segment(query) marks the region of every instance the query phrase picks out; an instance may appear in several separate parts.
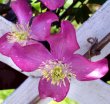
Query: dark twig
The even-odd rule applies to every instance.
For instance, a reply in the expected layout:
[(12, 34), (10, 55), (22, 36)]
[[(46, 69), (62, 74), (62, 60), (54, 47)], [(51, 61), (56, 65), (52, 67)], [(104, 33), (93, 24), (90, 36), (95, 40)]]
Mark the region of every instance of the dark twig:
[[(90, 50), (89, 50), (83, 55), (87, 58), (90, 58), (96, 55), (99, 55), (101, 51), (110, 41), (110, 33), (108, 33), (99, 43), (96, 39), (90, 38), (88, 40), (90, 44), (90, 39), (93, 39), (94, 41), (92, 47), (91, 46)], [(95, 42), (95, 40), (96, 40), (96, 41)]]

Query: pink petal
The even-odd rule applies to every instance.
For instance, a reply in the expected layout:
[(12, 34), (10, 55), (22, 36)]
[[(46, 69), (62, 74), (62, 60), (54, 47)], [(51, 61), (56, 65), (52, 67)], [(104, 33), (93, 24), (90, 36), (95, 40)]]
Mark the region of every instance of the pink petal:
[(47, 13), (43, 13), (34, 18), (33, 23), (32, 21), (32, 26), (31, 27), (32, 33), (31, 33), (33, 38), (36, 38), (34, 39), (38, 40), (41, 39), (39, 40), (44, 40), (46, 36), (50, 35), (50, 31), (52, 22), (57, 21), (58, 21), (58, 18), (54, 13), (50, 12), (45, 12)]
[(66, 0), (41, 0), (42, 3), (48, 8), (52, 10), (54, 10), (58, 8), (59, 8), (64, 5), (65, 1)]
[(7, 33), (3, 35), (0, 39), (0, 53), (5, 54), (3, 55), (9, 56), (10, 52), (11, 48), (12, 50), (13, 44), (8, 42), (7, 37), (9, 34), (10, 33)]
[(69, 90), (70, 84), (68, 80), (68, 79), (65, 78), (65, 86), (62, 82), (61, 86), (53, 85), (52, 86), (50, 79), (48, 82), (47, 79), (42, 79), (44, 78), (40, 79), (39, 85), (38, 90), (39, 88), (39, 94), (41, 98), (50, 97), (51, 97), (58, 102), (62, 101), (66, 96)]
[(75, 74), (77, 79), (80, 80), (85, 81), (98, 79), (104, 76), (108, 71), (108, 65), (106, 64), (108, 64), (106, 59), (101, 60), (96, 62), (92, 62), (88, 60), (84, 57), (80, 55), (74, 55), (72, 56), (71, 57), (71, 58), (67, 60), (67, 63), (70, 63), (72, 66), (72, 73)]
[(32, 14), (31, 8), (27, 1), (29, 0), (13, 0), (11, 3), (11, 7), (17, 16), (19, 24), (20, 23), (21, 24), (25, 24), (25, 26), (28, 22), (29, 23), (30, 18), (31, 20)]
[(75, 51), (80, 48), (79, 47), (79, 46), (77, 42), (75, 29), (74, 28), (72, 24), (68, 21), (62, 21), (61, 25), (61, 29), (60, 33), (53, 35), (49, 36), (47, 39), (49, 42), (51, 47), (51, 51), (54, 56), (59, 59), (63, 58), (63, 57), (72, 55), (74, 51)]
[(14, 45), (12, 51), (11, 50), (11, 54), (10, 56), (16, 65), (24, 71), (25, 71), (29, 72), (37, 69), (41, 63), (45, 61), (50, 59), (51, 57), (51, 56), (48, 50), (42, 45), (39, 43), (35, 43), (37, 44), (34, 44), (22, 47), (18, 44)]

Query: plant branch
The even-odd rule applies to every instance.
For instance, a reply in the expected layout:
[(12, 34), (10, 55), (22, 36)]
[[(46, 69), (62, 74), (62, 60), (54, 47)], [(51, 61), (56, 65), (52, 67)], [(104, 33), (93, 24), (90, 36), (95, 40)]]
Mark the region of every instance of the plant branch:
[[(102, 49), (110, 42), (110, 33), (109, 33), (99, 42), (95, 39), (96, 40), (95, 43), (93, 43), (92, 47), (83, 55), (87, 58), (91, 58), (92, 57), (100, 54)], [(88, 40), (91, 39), (95, 40), (93, 38), (89, 38)], [(89, 40), (89, 42), (90, 42), (90, 41)]]

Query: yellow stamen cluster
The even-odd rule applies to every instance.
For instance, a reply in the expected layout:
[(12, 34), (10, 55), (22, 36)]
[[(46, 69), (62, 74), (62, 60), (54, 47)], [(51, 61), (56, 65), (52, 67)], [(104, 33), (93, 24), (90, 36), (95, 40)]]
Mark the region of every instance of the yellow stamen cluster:
[(43, 70), (42, 71), (43, 78), (46, 78), (48, 82), (50, 80), (51, 80), (51, 84), (56, 85), (61, 85), (62, 82), (65, 86), (65, 78), (69, 78), (67, 79), (70, 80), (71, 74), (69, 71), (70, 67), (71, 69), (70, 65), (64, 64), (63, 65), (61, 61), (51, 61), (49, 60), (48, 62), (44, 63), (43, 64), (39, 69)]
[(52, 70), (51, 71), (52, 82), (50, 83), (55, 84), (57, 83), (58, 85), (62, 79), (63, 81), (66, 76), (65, 73), (63, 73), (62, 67), (57, 66)]
[(25, 46), (27, 42), (28, 38), (30, 34), (29, 33), (30, 30), (28, 26), (16, 25), (16, 31), (14, 28), (13, 32), (9, 33), (9, 35), (7, 37), (8, 41), (11, 43), (17, 42), (18, 43), (22, 46)]

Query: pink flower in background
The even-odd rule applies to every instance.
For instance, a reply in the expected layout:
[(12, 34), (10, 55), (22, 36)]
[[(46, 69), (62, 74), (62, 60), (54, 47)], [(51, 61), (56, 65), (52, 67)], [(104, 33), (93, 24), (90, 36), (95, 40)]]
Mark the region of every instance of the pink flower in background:
[[(62, 21), (61, 25), (61, 29), (60, 32), (54, 35), (51, 35), (47, 37), (48, 42), (50, 43), (51, 51), (49, 52), (43, 45), (38, 43), (36, 44), (23, 47), (19, 46), (20, 50), (18, 53), (18, 49), (14, 48), (14, 49), (11, 54), (11, 56), (14, 61), (17, 65), (22, 66), (24, 71), (27, 71), (28, 67), (27, 64), (31, 64), (30, 65), (30, 68), (34, 66), (37, 69), (41, 70), (42, 74), (42, 76), (39, 83), (39, 94), (41, 98), (50, 97), (59, 102), (65, 98), (69, 90), (71, 77), (75, 77), (77, 80), (86, 81), (98, 79), (104, 76), (107, 72), (108, 71), (107, 60), (105, 59), (95, 62), (92, 62), (88, 60), (84, 57), (78, 54), (73, 54), (79, 47), (78, 43), (77, 43), (75, 30), (71, 23), (68, 21)], [(33, 61), (30, 63), (30, 58)]]
[[(43, 13), (35, 17), (32, 22), (31, 26), (29, 26), (29, 22), (32, 17), (32, 13), (30, 5), (27, 2), (27, 0), (15, 0), (17, 1), (12, 1), (11, 3), (11, 7), (15, 13), (18, 19), (18, 24), (16, 24), (16, 28), (11, 32), (8, 32), (1, 37), (0, 40), (0, 52), (5, 55), (10, 57), (12, 56), (12, 59), (17, 56), (12, 55), (11, 54), (15, 47), (20, 53), (21, 48), (19, 47), (22, 47), (27, 46), (31, 44), (35, 44), (36, 42), (31, 39), (40, 40), (38, 41), (43, 40), (45, 40), (45, 37), (49, 35), (50, 35), (50, 33), (51, 23), (59, 19), (58, 18), (54, 13), (50, 12)], [(26, 66), (28, 66), (28, 69), (26, 70), (30, 71), (35, 70), (35, 67), (30, 67), (30, 66), (35, 64), (33, 63), (32, 59), (26, 61), (28, 61), (28, 65), (27, 63)], [(19, 65), (18, 65), (21, 69), (25, 69), (25, 68), (25, 64), (24, 67), (23, 67)], [(30, 50), (24, 50), (27, 52)], [(23, 56), (25, 60), (25, 58), (23, 55), (22, 58)], [(36, 49), (38, 48), (36, 47), (35, 47)], [(19, 57), (18, 55), (17, 57)], [(28, 55), (27, 57), (29, 57)]]
[(51, 10), (55, 10), (55, 9), (59, 8), (64, 5), (65, 1), (66, 0), (41, 0), (41, 1), (45, 6)]

